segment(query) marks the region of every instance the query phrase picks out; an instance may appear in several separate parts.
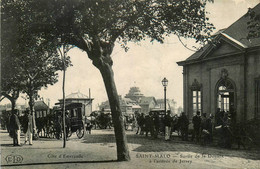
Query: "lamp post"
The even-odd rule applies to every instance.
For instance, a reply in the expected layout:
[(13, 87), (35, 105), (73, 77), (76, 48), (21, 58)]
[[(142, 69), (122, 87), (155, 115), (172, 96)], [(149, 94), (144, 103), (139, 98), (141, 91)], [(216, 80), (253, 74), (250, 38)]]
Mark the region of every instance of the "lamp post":
[(162, 84), (164, 88), (164, 97), (165, 111), (165, 115), (166, 113), (166, 88), (168, 84), (168, 80), (164, 77), (163, 81), (162, 79)]

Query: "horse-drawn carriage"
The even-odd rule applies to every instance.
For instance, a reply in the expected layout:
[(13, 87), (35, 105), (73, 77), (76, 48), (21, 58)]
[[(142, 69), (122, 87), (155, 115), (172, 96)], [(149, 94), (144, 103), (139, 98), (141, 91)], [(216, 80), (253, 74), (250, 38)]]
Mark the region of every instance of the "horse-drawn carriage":
[[(67, 133), (67, 137), (69, 137), (73, 134), (72, 133), (76, 132), (76, 134), (79, 139), (83, 137), (84, 135), (84, 121), (83, 123), (84, 117), (83, 119), (84, 111), (84, 104), (80, 103), (71, 103), (65, 106), (66, 117), (65, 115), (66, 121), (65, 119), (66, 123), (65, 125), (68, 127)], [(54, 111), (54, 121), (52, 127), (52, 131), (57, 139), (60, 139), (62, 135), (63, 131), (63, 118), (62, 109), (58, 109)]]

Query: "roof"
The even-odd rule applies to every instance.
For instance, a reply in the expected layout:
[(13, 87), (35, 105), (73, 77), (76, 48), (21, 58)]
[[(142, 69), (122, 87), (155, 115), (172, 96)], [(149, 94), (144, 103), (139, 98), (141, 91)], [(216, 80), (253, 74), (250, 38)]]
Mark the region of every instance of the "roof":
[(72, 93), (66, 96), (66, 99), (89, 99), (89, 97), (88, 96), (83, 94), (79, 92), (74, 92), (76, 93)]
[(142, 97), (140, 101), (140, 105), (149, 105), (153, 100), (156, 104), (157, 103), (154, 97)]
[(132, 100), (129, 98), (120, 98), (120, 105), (123, 106), (130, 106), (137, 105), (137, 102), (133, 100)]
[[(163, 99), (156, 99), (156, 100), (158, 104), (163, 103), (164, 105), (165, 100)], [(170, 103), (175, 101), (172, 99), (166, 99), (167, 103)]]
[[(248, 16), (244, 15), (230, 26), (222, 33), (224, 33), (235, 39), (246, 46), (250, 47), (259, 46), (260, 44), (260, 38), (256, 38), (248, 40), (247, 37), (247, 36), (249, 32), (248, 26), (247, 22), (251, 20), (250, 19)], [(256, 15), (260, 14), (260, 2), (259, 4), (255, 6), (252, 10), (253, 11), (254, 11)]]
[[(245, 14), (239, 19), (231, 25), (228, 28), (219, 30), (219, 31), (212, 36), (214, 38), (223, 38), (227, 39), (233, 43), (245, 49), (260, 46), (260, 38), (248, 39), (247, 38), (249, 31), (247, 22), (251, 19)], [(198, 60), (200, 59), (202, 55), (206, 54), (208, 50), (210, 50), (213, 45), (214, 44), (206, 44), (205, 46), (198, 51), (193, 54), (184, 61), (176, 62), (180, 65), (182, 65), (186, 63), (187, 62)], [(259, 4), (255, 6), (252, 10), (253, 11), (257, 14), (256, 15), (260, 14), (260, 2)]]
[(36, 103), (35, 101), (34, 107), (35, 111), (40, 110), (48, 110), (49, 109), (48, 105), (45, 105), (47, 104), (43, 101), (37, 101)]

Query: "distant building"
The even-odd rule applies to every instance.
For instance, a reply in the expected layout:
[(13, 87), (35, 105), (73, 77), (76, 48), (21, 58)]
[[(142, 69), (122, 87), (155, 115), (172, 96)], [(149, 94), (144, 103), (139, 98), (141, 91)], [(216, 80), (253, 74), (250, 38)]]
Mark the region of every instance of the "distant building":
[[(129, 98), (123, 98), (120, 96), (119, 95), (120, 108), (124, 116), (125, 115), (134, 114), (136, 112), (141, 112), (141, 108), (137, 102), (133, 100), (132, 100)], [(102, 102), (100, 106), (99, 105), (100, 110), (110, 110), (109, 101), (104, 101), (106, 102)]]
[(132, 100), (129, 98), (121, 98), (120, 96), (120, 103), (121, 111), (124, 112), (129, 115), (130, 114), (134, 114), (136, 112), (141, 112), (141, 108), (137, 102), (133, 100)]
[[(72, 103), (81, 103), (85, 106), (85, 110), (86, 116), (90, 116), (90, 115), (92, 111), (92, 101), (94, 100), (93, 98), (89, 98), (88, 96), (83, 94), (79, 92), (74, 92), (76, 93), (72, 93), (65, 97), (65, 103), (66, 105)], [(59, 103), (57, 103), (61, 105), (63, 104), (63, 100), (61, 99), (59, 99)]]
[[(131, 87), (128, 93), (129, 94), (126, 94), (124, 98), (119, 95), (119, 97), (120, 107), (123, 114), (132, 114), (136, 112), (141, 113), (147, 114), (151, 111), (156, 110), (160, 110), (160, 109), (164, 110), (164, 100), (162, 99), (156, 100), (154, 96), (147, 97), (143, 95), (138, 87)], [(176, 114), (176, 102), (172, 99), (167, 99), (167, 110), (171, 110), (173, 114)], [(104, 101), (106, 102), (102, 102), (100, 106), (99, 104), (99, 109), (102, 110), (110, 110), (109, 101)]]
[[(215, 43), (208, 44), (184, 61), (178, 62), (178, 66), (183, 66), (184, 111), (187, 112), (190, 120), (196, 111), (200, 111), (207, 114), (207, 115), (212, 114), (214, 115), (217, 109), (231, 113), (231, 118), (235, 121), (240, 122), (256, 118), (260, 118), (260, 38), (247, 39), (249, 17), (243, 15), (242, 17), (226, 29), (219, 32), (214, 38)], [(260, 4), (252, 9), (256, 15), (260, 15)]]
[[(171, 110), (172, 114), (177, 114), (176, 108), (177, 104), (174, 100), (175, 99), (166, 99), (166, 110)], [(164, 99), (156, 99), (158, 108), (163, 109), (164, 111), (165, 107), (165, 103)]]
[(50, 109), (48, 105), (43, 101), (36, 101), (34, 105), (35, 114), (35, 118), (37, 118), (46, 117), (48, 113), (49, 114), (50, 113)]
[(141, 102), (140, 101), (143, 96), (143, 94), (141, 93), (139, 88), (137, 87), (131, 87), (128, 94), (126, 94), (125, 98), (128, 98), (137, 102)]
[(156, 101), (155, 97), (144, 97), (146, 96), (142, 97), (139, 103), (139, 104), (141, 107), (141, 113), (148, 114), (151, 110), (156, 108), (157, 107), (158, 107), (157, 101)]

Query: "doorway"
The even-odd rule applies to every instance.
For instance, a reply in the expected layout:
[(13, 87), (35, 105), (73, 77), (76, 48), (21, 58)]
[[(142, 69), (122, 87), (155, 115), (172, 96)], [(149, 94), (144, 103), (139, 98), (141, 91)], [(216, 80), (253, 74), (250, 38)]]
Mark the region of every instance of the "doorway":
[(235, 86), (233, 82), (229, 79), (221, 79), (217, 84), (217, 108), (219, 108), (221, 112), (222, 111), (232, 113), (230, 114), (234, 113), (235, 103)]

